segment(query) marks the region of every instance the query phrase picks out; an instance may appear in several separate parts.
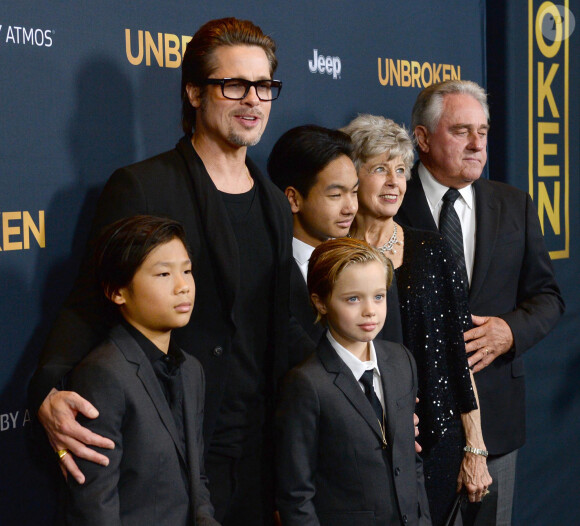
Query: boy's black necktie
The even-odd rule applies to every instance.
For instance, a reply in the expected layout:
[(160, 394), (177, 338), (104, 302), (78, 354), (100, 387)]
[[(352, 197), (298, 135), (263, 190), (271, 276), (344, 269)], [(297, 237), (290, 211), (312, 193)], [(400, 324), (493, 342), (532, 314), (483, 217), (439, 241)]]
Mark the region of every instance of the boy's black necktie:
[(365, 394), (371, 405), (376, 414), (380, 424), (382, 425), (383, 421), (383, 408), (380, 401), (377, 396), (373, 384), (373, 370), (368, 370), (363, 373), (359, 381), (363, 384)]

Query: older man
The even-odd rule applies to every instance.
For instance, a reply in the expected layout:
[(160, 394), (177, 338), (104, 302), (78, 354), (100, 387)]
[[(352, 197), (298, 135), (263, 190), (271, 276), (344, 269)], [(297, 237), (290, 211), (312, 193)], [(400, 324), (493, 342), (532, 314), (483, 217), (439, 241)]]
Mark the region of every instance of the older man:
[[(484, 438), (489, 451), (488, 466), (494, 483), (490, 488), (492, 493), (483, 500), (474, 524), (510, 524), (517, 451), (525, 442), (525, 395), (523, 354), (550, 331), (564, 311), (564, 305), (544, 243), (536, 210), (528, 194), (511, 186), (480, 178), (487, 159), (487, 137), (489, 129), (489, 113), (486, 94), (480, 86), (470, 81), (449, 81), (428, 87), (420, 93), (413, 108), (412, 121), (420, 161), (414, 168), (398, 218), (402, 223), (422, 229), (439, 230), (449, 241), (467, 286), (474, 327), (465, 333), (466, 348), (478, 387)], [(474, 454), (488, 454), (476, 450)]]
[[(246, 155), (248, 147), (258, 143), (268, 121), (272, 103), (278, 96), (282, 84), (272, 78), (277, 65), (274, 41), (251, 22), (230, 18), (211, 21), (200, 28), (189, 43), (182, 64), (183, 137), (173, 150), (115, 172), (106, 185), (98, 205), (91, 236), (95, 237), (102, 227), (122, 217), (142, 213), (169, 217), (183, 223), (192, 255), (194, 275), (197, 287), (195, 306), (190, 323), (176, 335), (179, 345), (202, 362), (207, 382), (204, 429), (207, 471), (217, 519), (224, 524), (256, 526), (273, 522), (270, 424), (276, 381), (293, 365), (287, 350), (289, 277), (292, 260), (292, 221), (287, 199), (257, 168)], [(102, 337), (106, 320), (96, 292), (89, 248), (78, 280), (48, 339), (30, 389), (31, 400), (55, 450), (60, 452), (63, 467), (82, 484), (84, 478), (67, 449), (79, 457), (106, 464), (107, 458), (86, 445), (112, 448), (112, 442), (81, 427), (74, 419), (77, 412), (96, 418), (97, 410), (76, 394), (62, 390), (64, 376)]]

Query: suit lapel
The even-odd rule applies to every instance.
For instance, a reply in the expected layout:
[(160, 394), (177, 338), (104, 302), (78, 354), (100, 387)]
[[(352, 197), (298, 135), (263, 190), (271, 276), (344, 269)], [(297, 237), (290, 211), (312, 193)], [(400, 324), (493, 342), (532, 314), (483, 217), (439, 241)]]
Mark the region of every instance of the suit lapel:
[[(285, 224), (290, 225), (291, 221), (291, 213), (290, 206), (286, 198), (280, 200), (281, 191), (262, 175), (256, 164), (248, 157), (246, 157), (246, 164), (252, 176), (258, 185), (259, 189), (259, 195), (263, 212), (270, 227), (269, 231), (276, 253), (276, 257), (279, 262), (281, 257), (289, 257), (286, 253), (291, 245), (291, 232)], [(284, 234), (272, 237), (273, 232), (283, 233)]]
[[(184, 416), (185, 438), (187, 446), (188, 468), (188, 475), (201, 473), (200, 459), (199, 455), (204, 452), (199, 451), (199, 441), (203, 439), (197, 435), (198, 430), (195, 418), (198, 413), (198, 409), (195, 405), (199, 395), (193, 396), (194, 393), (204, 392), (196, 384), (197, 379), (190, 374), (190, 368), (182, 366), (182, 374), (184, 390), (184, 397), (183, 402)], [(196, 496), (195, 489), (197, 485), (196, 481), (190, 479), (190, 494), (193, 503)]]
[(323, 336), (320, 342), (317, 350), (320, 361), (328, 372), (335, 375), (334, 383), (371, 428), (378, 438), (382, 441), (382, 434), (378, 420), (372, 407), (351, 371), (336, 353), (326, 337)]
[(478, 179), (473, 185), (475, 191), (476, 209), (476, 237), (474, 266), (472, 280), (469, 295), (470, 302), (477, 296), (485, 282), (485, 278), (492, 259), (496, 241), (499, 231), (499, 214), (496, 209), (500, 206), (495, 200), (493, 194), (493, 189), (486, 180)]
[(418, 175), (418, 162), (413, 166), (411, 179), (407, 182), (407, 189), (400, 209), (395, 219), (405, 225), (419, 229), (433, 231), (438, 231), (437, 227), (430, 210), (425, 193)]
[(316, 344), (320, 338), (320, 325), (315, 325), (315, 321), (316, 317), (310, 303), (310, 300), (306, 283), (298, 265), (293, 258), (291, 269), (290, 278), (290, 312), (302, 326), (310, 336), (316, 335)]
[[(291, 285), (292, 295), (290, 299), (291, 303), (294, 307), (292, 311), (294, 314), (303, 312), (303, 305), (308, 305), (309, 299), (307, 286), (297, 262), (294, 259), (292, 262), (290, 280), (291, 278)], [(301, 320), (302, 316), (300, 316)]]
[(381, 379), (383, 391), (383, 397), (385, 406), (387, 443), (393, 444), (396, 431), (397, 416), (396, 395), (393, 388), (394, 384), (397, 380), (390, 361), (388, 352), (383, 347), (381, 341), (374, 341), (375, 349), (379, 368), (381, 375)]
[[(219, 193), (200, 158), (195, 151), (188, 137), (183, 137), (177, 145), (177, 149), (184, 159), (189, 172), (194, 190), (195, 207), (198, 214), (199, 221), (202, 226), (201, 231), (206, 237), (206, 247), (210, 252), (213, 261), (223, 282), (223, 290), (230, 313), (240, 284), (240, 269), (238, 246), (231, 223), (227, 220), (228, 212)], [(207, 238), (211, 234), (211, 240)]]
[(125, 357), (128, 362), (133, 363), (136, 367), (136, 375), (142, 383), (146, 391), (154, 405), (163, 424), (169, 433), (177, 449), (183, 460), (185, 460), (185, 453), (168, 403), (162, 391), (152, 366), (149, 360), (136, 342), (124, 328), (120, 325), (113, 328), (110, 334), (110, 338), (117, 346)]

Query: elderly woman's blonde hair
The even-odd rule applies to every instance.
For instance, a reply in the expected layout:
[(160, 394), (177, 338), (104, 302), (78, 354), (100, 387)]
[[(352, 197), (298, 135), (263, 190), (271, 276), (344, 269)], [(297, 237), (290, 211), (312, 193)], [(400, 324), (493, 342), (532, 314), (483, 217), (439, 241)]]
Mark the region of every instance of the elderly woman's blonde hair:
[(405, 166), (406, 179), (410, 179), (410, 171), (414, 161), (414, 148), (412, 140), (404, 126), (399, 125), (392, 120), (384, 117), (368, 114), (360, 114), (341, 130), (350, 136), (354, 147), (354, 154), (353, 161), (358, 171), (368, 160), (389, 151), (389, 160), (401, 156)]

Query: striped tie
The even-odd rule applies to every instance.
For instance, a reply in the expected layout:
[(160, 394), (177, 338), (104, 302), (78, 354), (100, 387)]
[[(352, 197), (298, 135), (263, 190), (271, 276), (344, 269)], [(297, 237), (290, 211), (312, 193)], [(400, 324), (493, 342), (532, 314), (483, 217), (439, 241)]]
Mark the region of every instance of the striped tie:
[(454, 203), (460, 195), (459, 190), (450, 187), (443, 197), (443, 203), (439, 220), (439, 228), (440, 232), (450, 245), (455, 259), (459, 267), (466, 291), (468, 288), (468, 282), (465, 261), (462, 231), (460, 221), (457, 213), (454, 207)]

